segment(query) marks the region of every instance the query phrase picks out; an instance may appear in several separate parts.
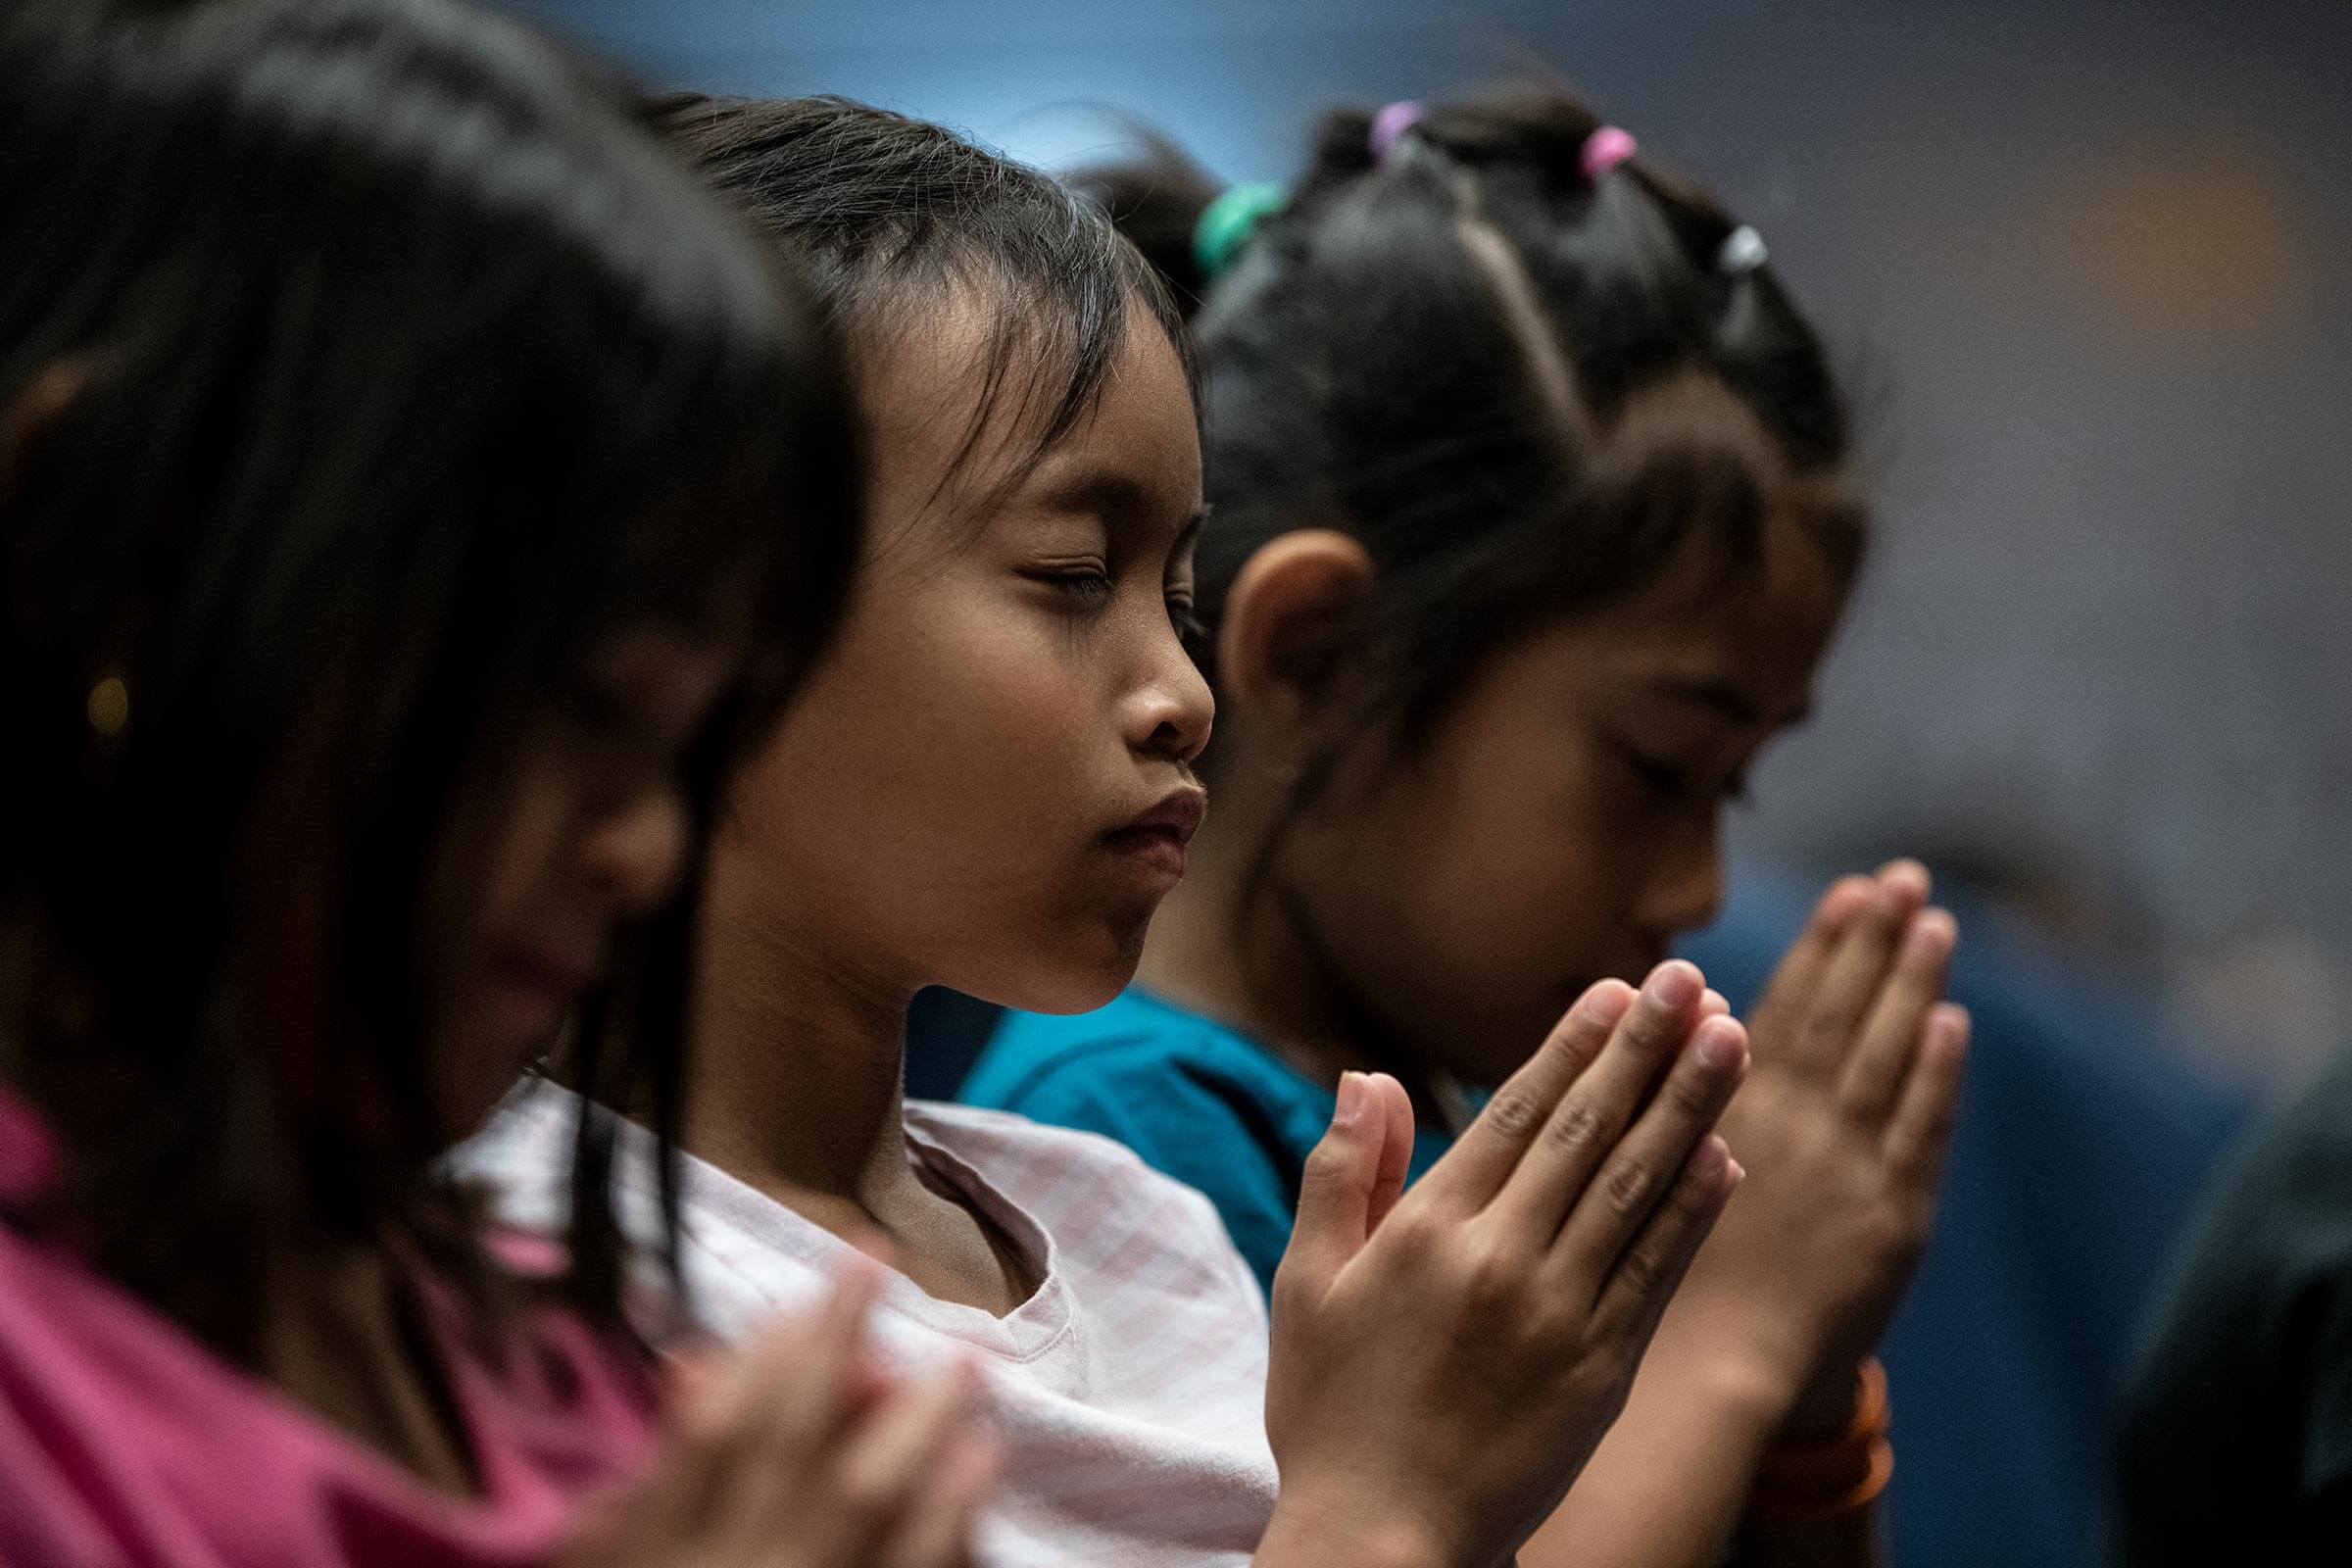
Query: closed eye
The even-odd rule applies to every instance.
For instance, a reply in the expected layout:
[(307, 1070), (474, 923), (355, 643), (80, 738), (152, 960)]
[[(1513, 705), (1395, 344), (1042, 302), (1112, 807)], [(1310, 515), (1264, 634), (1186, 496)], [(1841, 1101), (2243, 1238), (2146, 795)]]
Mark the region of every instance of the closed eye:
[(1664, 800), (1680, 802), (1701, 802), (1711, 808), (1720, 802), (1744, 803), (1749, 799), (1749, 780), (1745, 769), (1736, 772), (1710, 791), (1697, 770), (1648, 755), (1629, 746), (1619, 747), (1630, 771), (1644, 789)]
[(1679, 797), (1689, 791), (1689, 776), (1680, 766), (1648, 756), (1630, 747), (1620, 747), (1621, 752), (1630, 771), (1644, 788), (1662, 797)]
[(1115, 587), (1107, 572), (1099, 565), (1084, 564), (1037, 569), (1025, 573), (1031, 580), (1041, 582), (1057, 591), (1095, 604), (1113, 598)]

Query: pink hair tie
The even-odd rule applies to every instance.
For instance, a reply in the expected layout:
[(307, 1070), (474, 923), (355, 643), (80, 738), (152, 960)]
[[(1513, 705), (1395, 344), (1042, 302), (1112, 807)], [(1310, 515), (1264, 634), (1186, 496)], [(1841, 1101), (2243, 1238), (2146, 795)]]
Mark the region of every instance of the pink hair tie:
[(1425, 111), (1418, 101), (1400, 100), (1390, 103), (1377, 112), (1371, 123), (1368, 140), (1369, 151), (1375, 162), (1385, 161), (1398, 139), (1409, 128), (1423, 118)]
[(1637, 142), (1629, 133), (1615, 125), (1603, 125), (1591, 133), (1584, 143), (1580, 155), (1580, 170), (1588, 182), (1594, 182), (1633, 157), (1637, 150)]

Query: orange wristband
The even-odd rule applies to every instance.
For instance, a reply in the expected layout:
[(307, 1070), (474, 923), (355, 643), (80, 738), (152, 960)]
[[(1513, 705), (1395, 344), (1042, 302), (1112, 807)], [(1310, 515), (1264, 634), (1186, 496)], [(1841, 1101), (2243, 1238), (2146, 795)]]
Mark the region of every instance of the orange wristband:
[(1829, 1439), (1800, 1445), (1776, 1445), (1763, 1458), (1747, 1502), (1746, 1515), (1751, 1522), (1770, 1525), (1825, 1524), (1843, 1519), (1869, 1506), (1886, 1490), (1893, 1468), (1886, 1377), (1882, 1362), (1873, 1356), (1860, 1363), (1855, 1412), (1843, 1431)]

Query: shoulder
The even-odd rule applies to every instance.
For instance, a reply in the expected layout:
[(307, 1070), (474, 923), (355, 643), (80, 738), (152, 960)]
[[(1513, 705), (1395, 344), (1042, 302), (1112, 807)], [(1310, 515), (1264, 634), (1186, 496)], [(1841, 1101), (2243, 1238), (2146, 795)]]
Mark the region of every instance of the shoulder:
[(1135, 1152), (1109, 1137), (1087, 1131), (1044, 1124), (1016, 1113), (961, 1104), (910, 1101), (905, 1110), (909, 1132), (959, 1159), (1034, 1219), (1061, 1251), (1116, 1249), (1131, 1235), (1152, 1235), (1170, 1250), (1224, 1260), (1233, 1245), (1212, 1202), (1199, 1191), (1154, 1169)]
[(1106, 1196), (1199, 1197), (1158, 1172), (1125, 1145), (1098, 1133), (1041, 1122), (1016, 1112), (966, 1104), (909, 1100), (904, 1111), (909, 1132), (984, 1173), (991, 1182), (1026, 1203), (1029, 1191), (1067, 1182), (1089, 1186), (1099, 1201)]

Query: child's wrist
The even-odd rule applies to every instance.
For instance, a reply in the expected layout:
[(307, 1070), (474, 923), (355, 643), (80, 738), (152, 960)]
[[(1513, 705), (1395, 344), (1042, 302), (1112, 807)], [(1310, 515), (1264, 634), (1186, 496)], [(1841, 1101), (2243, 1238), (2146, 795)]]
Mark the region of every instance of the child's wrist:
[(1748, 1500), (1745, 1522), (1750, 1528), (1799, 1528), (1848, 1524), (1865, 1516), (1886, 1486), (1893, 1466), (1888, 1394), (1884, 1369), (1875, 1357), (1867, 1357), (1852, 1373), (1843, 1417), (1836, 1427), (1802, 1436), (1783, 1436), (1764, 1456)]
[(1758, 1451), (1779, 1439), (1806, 1392), (1801, 1377), (1790, 1373), (1767, 1354), (1721, 1346), (1709, 1353), (1687, 1342), (1676, 1346), (1673, 1354), (1660, 1354), (1654, 1348), (1641, 1374), (1644, 1380), (1655, 1380), (1661, 1398), (1683, 1412), (1702, 1412), (1716, 1431), (1744, 1433)]
[(1849, 1427), (1866, 1396), (1862, 1361), (1835, 1364), (1817, 1375), (1793, 1399), (1777, 1433), (1775, 1442), (1785, 1445), (1803, 1445), (1829, 1439)]
[(1322, 1568), (1341, 1561), (1352, 1568), (1473, 1568), (1461, 1550), (1444, 1545), (1428, 1520), (1408, 1518), (1393, 1508), (1374, 1510), (1362, 1498), (1322, 1500), (1286, 1484), (1252, 1561), (1252, 1568)]

